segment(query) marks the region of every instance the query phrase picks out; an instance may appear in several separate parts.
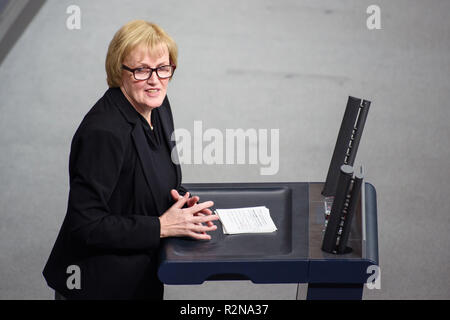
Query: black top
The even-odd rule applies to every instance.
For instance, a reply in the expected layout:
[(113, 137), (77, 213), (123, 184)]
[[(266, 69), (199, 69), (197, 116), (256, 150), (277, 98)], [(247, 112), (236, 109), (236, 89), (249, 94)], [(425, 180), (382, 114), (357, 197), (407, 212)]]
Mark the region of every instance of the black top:
[(154, 165), (155, 170), (157, 173), (157, 184), (164, 195), (160, 200), (160, 207), (168, 209), (173, 203), (173, 201), (170, 195), (170, 190), (176, 188), (177, 181), (176, 178), (176, 170), (171, 158), (171, 151), (167, 142), (163, 138), (163, 131), (158, 107), (152, 110), (151, 117), (152, 129), (144, 117), (140, 116), (149, 147), (155, 160)]
[[(143, 125), (142, 118), (125, 97), (119, 88), (111, 88), (104, 94), (83, 119), (72, 140), (69, 163), (70, 189), (66, 216), (46, 265), (43, 273), (48, 285), (69, 299), (163, 299), (163, 286), (157, 277), (158, 255), (160, 244), (160, 223), (158, 217), (173, 203), (169, 199), (168, 189), (175, 187), (182, 194), (187, 191), (181, 186), (181, 169), (179, 165), (171, 163), (169, 151), (175, 149), (175, 143), (169, 139), (174, 129), (171, 110), (167, 96), (155, 114), (158, 140), (160, 147), (152, 148)], [(69, 285), (73, 279), (73, 265), (80, 270), (80, 289)]]

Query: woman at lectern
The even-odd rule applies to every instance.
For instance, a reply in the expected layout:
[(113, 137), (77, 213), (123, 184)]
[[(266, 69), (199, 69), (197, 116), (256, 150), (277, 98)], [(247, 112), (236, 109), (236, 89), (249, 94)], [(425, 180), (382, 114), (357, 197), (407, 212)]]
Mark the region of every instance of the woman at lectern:
[(208, 209), (214, 204), (210, 201), (199, 203), (199, 197), (190, 197), (188, 192), (181, 186), (181, 170), (179, 164), (172, 162), (171, 154), (176, 145), (170, 138), (174, 128), (172, 113), (166, 92), (177, 65), (177, 47), (172, 38), (157, 25), (137, 19), (124, 25), (114, 36), (109, 46), (105, 65), (109, 88), (83, 119), (72, 140), (69, 164), (70, 188), (67, 213), (43, 273), (48, 284), (61, 299), (163, 299), (163, 285), (157, 277), (157, 262), (160, 239), (166, 237), (187, 236), (197, 239), (211, 239), (207, 232), (217, 229), (213, 222), (219, 218)]

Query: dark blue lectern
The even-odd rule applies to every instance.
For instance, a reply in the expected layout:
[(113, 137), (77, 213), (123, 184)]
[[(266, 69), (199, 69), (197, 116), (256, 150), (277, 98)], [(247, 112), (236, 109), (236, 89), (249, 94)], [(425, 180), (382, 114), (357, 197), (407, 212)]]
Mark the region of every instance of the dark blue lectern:
[(321, 193), (324, 183), (240, 183), (190, 184), (186, 185), (191, 194), (200, 196), (201, 201), (213, 200), (216, 208), (230, 208), (260, 206), (267, 206), (278, 231), (266, 234), (253, 234), (223, 235), (221, 223), (217, 221), (218, 229), (211, 233), (212, 241), (201, 241), (184, 238), (165, 238), (161, 252), (158, 276), (164, 284), (200, 284), (208, 280), (250, 280), (255, 283), (308, 283), (307, 299), (361, 299), (364, 285), (372, 274), (367, 272), (369, 266), (378, 264), (377, 212), (375, 187), (368, 183), (364, 183), (361, 196), (352, 223), (348, 245), (352, 250), (344, 254), (327, 253), (321, 250), (324, 228), (326, 199)]

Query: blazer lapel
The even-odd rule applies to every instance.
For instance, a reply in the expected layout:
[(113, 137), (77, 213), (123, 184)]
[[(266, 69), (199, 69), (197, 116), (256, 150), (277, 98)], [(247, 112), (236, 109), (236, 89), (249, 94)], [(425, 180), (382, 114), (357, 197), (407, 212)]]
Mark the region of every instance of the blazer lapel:
[(169, 101), (166, 95), (163, 103), (160, 107), (156, 109), (159, 112), (164, 134), (164, 138), (165, 142), (168, 146), (172, 157), (172, 153), (175, 153), (176, 159), (178, 161), (176, 164), (172, 161), (176, 169), (177, 183), (177, 189), (180, 188), (182, 177), (181, 172), (181, 168), (180, 166), (175, 141), (172, 141), (171, 137), (174, 131), (173, 119)]
[(111, 99), (111, 102), (115, 103), (124, 117), (133, 127), (131, 134), (135, 145), (149, 190), (159, 215), (163, 213), (162, 208), (160, 208), (159, 201), (163, 196), (157, 187), (160, 183), (156, 180), (158, 176), (155, 170), (154, 160), (149, 150), (148, 145), (142, 125), (139, 116), (137, 112), (123, 94), (119, 88), (110, 88), (107, 92), (107, 97)]
[[(116, 104), (127, 121), (133, 125), (132, 136), (149, 189), (159, 214), (163, 213), (158, 200), (166, 196), (161, 194), (160, 189), (154, 186), (159, 185), (157, 172), (155, 170), (154, 160), (150, 152), (143, 128), (140, 122), (140, 118), (136, 111), (123, 94), (119, 88), (112, 88), (107, 91), (107, 95), (112, 98), (111, 100)], [(171, 140), (171, 136), (174, 130), (172, 114), (169, 101), (166, 96), (161, 106), (155, 110), (159, 112), (163, 130), (163, 139), (168, 146), (170, 151), (175, 153), (178, 156), (176, 152), (176, 146), (175, 142)], [(177, 184), (177, 189), (179, 189), (181, 185), (181, 168), (179, 164), (175, 163), (174, 164), (176, 170)]]

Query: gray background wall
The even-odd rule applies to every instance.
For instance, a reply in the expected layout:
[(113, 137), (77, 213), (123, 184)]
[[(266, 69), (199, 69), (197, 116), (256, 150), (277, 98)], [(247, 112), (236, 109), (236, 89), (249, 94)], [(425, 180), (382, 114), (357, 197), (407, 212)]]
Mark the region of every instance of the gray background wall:
[[(85, 1), (48, 0), (0, 66), (0, 299), (49, 299), (53, 293), (47, 286), (41, 274), (65, 214), (68, 191), (68, 157), (71, 138), (83, 116), (106, 89), (104, 62), (107, 46), (115, 31), (129, 20), (140, 18), (159, 23), (179, 44), (179, 66), (169, 89), (176, 127), (192, 130), (194, 120), (202, 120), (204, 128), (280, 129), (280, 169), (275, 176), (261, 176), (257, 165), (183, 165), (184, 182), (324, 181), (348, 95), (366, 98), (373, 101), (356, 162), (366, 165), (366, 178), (376, 186), (378, 194), (379, 245), (381, 272), (381, 290), (364, 290), (366, 299), (450, 299), (449, 249), (450, 115), (448, 103), (450, 96), (450, 36), (450, 1), (338, 1), (205, 1)], [(167, 299), (210, 298), (295, 299), (296, 285), (256, 285), (249, 282), (209, 282), (199, 286), (167, 286)], [(66, 8), (73, 3), (81, 8), (81, 30), (66, 29)], [(372, 3), (381, 7), (382, 30), (368, 30), (366, 9)]]

